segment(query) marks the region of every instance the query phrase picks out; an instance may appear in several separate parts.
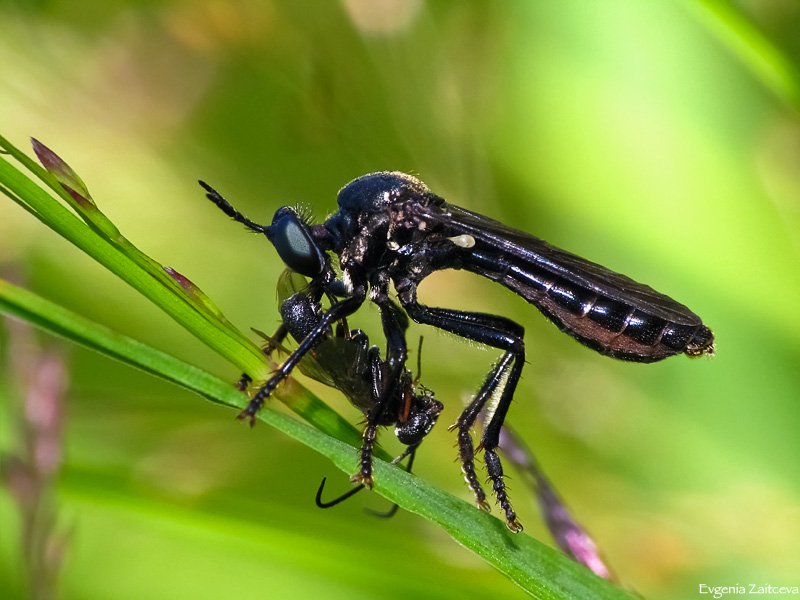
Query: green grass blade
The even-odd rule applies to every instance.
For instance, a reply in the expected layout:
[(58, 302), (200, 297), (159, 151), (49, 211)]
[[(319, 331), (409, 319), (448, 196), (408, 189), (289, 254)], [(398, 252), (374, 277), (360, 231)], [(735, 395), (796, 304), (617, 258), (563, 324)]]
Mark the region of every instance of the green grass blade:
[[(156, 263), (150, 259), (137, 261), (118, 247), (111, 244), (94, 229), (86, 226), (79, 218), (5, 159), (0, 156), (0, 190), (60, 235), (81, 249), (144, 295), (207, 345), (256, 379), (265, 379), (269, 374), (264, 359), (258, 347), (243, 334), (232, 328), (228, 322), (213, 318), (212, 312), (206, 308), (197, 307), (179, 284)], [(145, 268), (149, 264), (156, 265), (157, 277), (151, 269)], [(6, 149), (11, 147), (6, 141), (0, 139)], [(45, 171), (44, 176), (51, 177)]]
[[(479, 555), (536, 598), (559, 600), (632, 598), (629, 594), (563, 555), (526, 535), (510, 533), (503, 522), (446, 493), (382, 460), (375, 459), (375, 490), (389, 500), (443, 528), (456, 540)], [(24, 319), (41, 328), (62, 336), (195, 392), (214, 402), (238, 408), (245, 407), (248, 398), (225, 382), (189, 364), (90, 321), (0, 279), (0, 310)], [(258, 418), (329, 458), (346, 473), (351, 473), (356, 465), (356, 449), (360, 442), (358, 432), (319, 400), (295, 384), (279, 391), (285, 396), (306, 395), (305, 403), (312, 408), (301, 415), (316, 426), (314, 427), (268, 407), (259, 413)]]
[(698, 0), (689, 4), (709, 29), (738, 56), (743, 63), (778, 97), (796, 110), (800, 111), (800, 69), (752, 23), (744, 16), (727, 0)]
[[(248, 397), (232, 385), (192, 365), (131, 338), (93, 322), (34, 294), (0, 279), (0, 311), (17, 316), (41, 328), (194, 392), (213, 402), (241, 409), (247, 405)], [(274, 396), (318, 429), (331, 436), (350, 444), (359, 444), (360, 434), (354, 427), (319, 399), (293, 380), (290, 385), (281, 387)]]

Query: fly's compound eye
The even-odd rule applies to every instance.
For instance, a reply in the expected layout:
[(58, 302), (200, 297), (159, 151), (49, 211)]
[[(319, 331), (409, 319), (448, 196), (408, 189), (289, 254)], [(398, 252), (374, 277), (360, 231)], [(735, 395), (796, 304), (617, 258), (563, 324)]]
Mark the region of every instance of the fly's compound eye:
[(314, 277), (322, 271), (324, 266), (324, 256), (312, 238), (307, 224), (299, 217), (295, 211), (287, 207), (283, 207), (276, 212), (272, 224), (268, 229), (267, 236), (273, 244), (282, 260), (290, 269), (307, 277)]

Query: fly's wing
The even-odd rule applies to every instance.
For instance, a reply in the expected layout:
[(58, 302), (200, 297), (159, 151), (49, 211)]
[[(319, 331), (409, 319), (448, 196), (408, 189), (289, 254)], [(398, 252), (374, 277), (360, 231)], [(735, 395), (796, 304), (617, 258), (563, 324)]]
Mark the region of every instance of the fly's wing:
[[(308, 285), (305, 277), (287, 268), (283, 271), (279, 277), (276, 288), (278, 304), (280, 306), (290, 297), (297, 293), (305, 291)], [(303, 357), (298, 366), (303, 374), (322, 383), (331, 387), (337, 387), (329, 371), (317, 362), (312, 351)], [(279, 348), (285, 352), (285, 349)]]
[(306, 291), (308, 287), (308, 283), (305, 277), (287, 267), (281, 274), (278, 279), (277, 286), (277, 298), (279, 306), (291, 296), (297, 293)]
[(524, 270), (527, 264), (532, 269), (549, 272), (565, 280), (609, 298), (620, 301), (660, 318), (681, 325), (701, 325), (701, 319), (684, 305), (642, 283), (637, 282), (626, 276), (551, 245), (543, 240), (484, 216), (444, 202), (438, 207), (429, 207), (421, 219), (429, 221), (432, 227), (438, 225), (446, 237), (468, 234), (476, 240), (475, 249), (465, 250), (467, 262), (469, 251), (491, 249), (504, 254), (515, 265)]

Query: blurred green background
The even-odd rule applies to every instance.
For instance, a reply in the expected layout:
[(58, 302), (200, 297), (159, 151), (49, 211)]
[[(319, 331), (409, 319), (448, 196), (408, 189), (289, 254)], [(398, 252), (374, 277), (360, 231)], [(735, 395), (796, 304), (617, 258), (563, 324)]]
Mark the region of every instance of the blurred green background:
[[(717, 2), (562, 1), (430, 2), (419, 1), (41, 1), (0, 3), (0, 128), (20, 148), (33, 135), (58, 153), (82, 176), (100, 207), (133, 243), (197, 283), (241, 329), (272, 330), (278, 322), (274, 284), (283, 267), (270, 245), (230, 222), (203, 198), (197, 179), (209, 181), (255, 221), (267, 222), (281, 204), (303, 204), (321, 219), (334, 210), (337, 189), (360, 174), (387, 169), (413, 172), (449, 201), (496, 218), (647, 283), (689, 305), (717, 333), (718, 355), (711, 360), (678, 358), (647, 366), (618, 363), (587, 351), (549, 325), (530, 305), (496, 285), (459, 271), (436, 274), (420, 288), (424, 304), (501, 313), (525, 325), (529, 361), (508, 420), (535, 451), (576, 517), (588, 528), (623, 584), (649, 598), (694, 598), (700, 585), (800, 585), (800, 237), (800, 127), (797, 79), (768, 78), (718, 19), (732, 5), (736, 34), (759, 33), (780, 54), (763, 55), (767, 69), (800, 60), (800, 5), (792, 0)], [(523, 592), (427, 522), (403, 512), (387, 522), (365, 515), (363, 507), (383, 509), (387, 501), (366, 493), (325, 512), (312, 502), (320, 478), (328, 475), (331, 494), (348, 489), (347, 478), (324, 459), (263, 424), (250, 431), (228, 411), (83, 349), (37, 333), (41, 346), (62, 352), (68, 368), (63, 466), (56, 494), (59, 530), (68, 537), (59, 590), (62, 598), (374, 598), (523, 597)], [(88, 317), (235, 381), (238, 373), (119, 281), (9, 201), (0, 200), (0, 268), (30, 289)], [(447, 430), (498, 354), (415, 325), (408, 345), (424, 334), (423, 381), (447, 407), (414, 466), (420, 476), (469, 500), (456, 460), (455, 436)], [(0, 491), (0, 586), (4, 598), (25, 598), (16, 503)], [(12, 333), (4, 324), (0, 446), (6, 454), (20, 450), (20, 387), (13, 372)], [(511, 473), (512, 499), (528, 534), (549, 542), (530, 491)], [(336, 391), (308, 385), (354, 422), (360, 419)], [(376, 332), (376, 313), (364, 309), (356, 323)], [(390, 452), (397, 450), (388, 431), (382, 438)]]

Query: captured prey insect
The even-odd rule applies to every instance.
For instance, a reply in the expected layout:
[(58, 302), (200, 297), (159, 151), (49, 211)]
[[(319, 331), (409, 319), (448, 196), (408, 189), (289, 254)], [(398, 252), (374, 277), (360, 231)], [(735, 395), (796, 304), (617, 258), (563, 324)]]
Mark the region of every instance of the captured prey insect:
[[(424, 306), (417, 301), (417, 287), (424, 278), (441, 269), (463, 269), (496, 281), (533, 304), (562, 331), (601, 354), (627, 361), (650, 363), (681, 353), (694, 356), (713, 353), (713, 334), (700, 318), (685, 306), (643, 284), (546, 243), (540, 239), (444, 201), (417, 178), (400, 172), (379, 172), (362, 176), (342, 188), (338, 195), (338, 211), (321, 224), (311, 225), (290, 207), (279, 208), (269, 226), (260, 225), (243, 216), (212, 188), (201, 182), (211, 200), (231, 218), (266, 236), (288, 268), (310, 278), (308, 296), (317, 302), (324, 294), (335, 299), (297, 348), (252, 398), (241, 417), (252, 419), (268, 397), (333, 324), (354, 313), (368, 298), (378, 306), (387, 343), (387, 365), (394, 373), (401, 374), (408, 354), (404, 334), (394, 315), (395, 309), (388, 292), (392, 283), (404, 312), (417, 323), (430, 325), (504, 352), (487, 376), (481, 388), (455, 424), (463, 473), (480, 509), (490, 508), (474, 467), (475, 446), (469, 432), (484, 405), (497, 393), (497, 406), (480, 440), (487, 472), (495, 496), (512, 532), (522, 528), (510, 503), (497, 450), (500, 432), (525, 362), (524, 328), (504, 316)], [(338, 258), (339, 278), (330, 260), (333, 254)]]
[[(396, 438), (408, 449), (395, 462), (409, 456), (409, 471), (417, 448), (434, 425), (443, 407), (441, 403), (435, 400), (431, 392), (420, 386), (410, 371), (404, 368), (398, 370), (381, 358), (379, 347), (370, 345), (368, 336), (361, 330), (351, 330), (342, 323), (337, 323), (335, 327), (328, 327), (317, 339), (315, 344), (298, 366), (306, 375), (338, 389), (365, 415), (366, 421), (359, 461), (360, 469), (351, 479), (369, 489), (373, 484), (372, 457), (379, 427), (394, 425)], [(300, 344), (323, 318), (322, 305), (307, 291), (304, 277), (286, 268), (279, 280), (278, 287), (282, 324), (274, 336), (267, 338), (269, 350), (278, 348), (287, 334)], [(397, 306), (384, 318), (395, 321), (392, 326), (404, 333), (408, 325), (405, 315)]]

